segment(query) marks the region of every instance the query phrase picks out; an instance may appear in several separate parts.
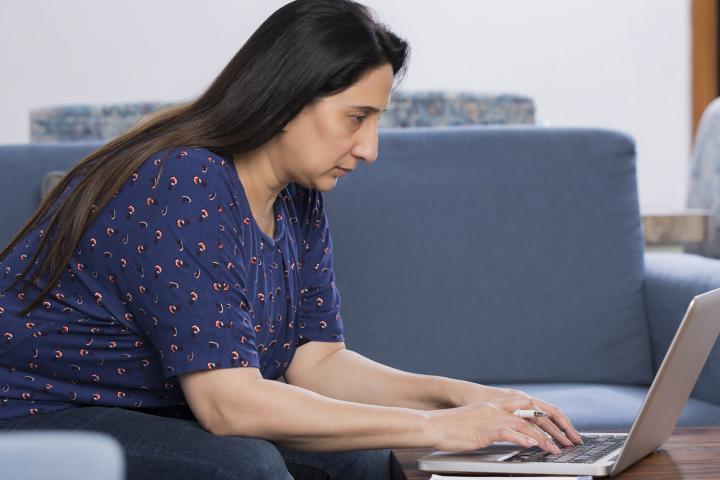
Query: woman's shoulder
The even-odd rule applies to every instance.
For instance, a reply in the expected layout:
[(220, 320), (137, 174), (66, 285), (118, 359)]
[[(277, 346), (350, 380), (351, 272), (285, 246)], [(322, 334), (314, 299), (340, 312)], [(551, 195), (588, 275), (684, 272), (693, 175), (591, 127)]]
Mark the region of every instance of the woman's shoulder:
[(156, 152), (145, 160), (141, 166), (148, 170), (159, 172), (166, 172), (170, 171), (175, 175), (183, 176), (193, 175), (197, 175), (198, 172), (207, 175), (224, 174), (231, 164), (228, 159), (204, 147), (188, 146), (178, 146), (165, 148)]
[(231, 198), (233, 190), (231, 178), (228, 171), (232, 166), (231, 162), (226, 158), (206, 148), (191, 146), (179, 146), (162, 149), (149, 156), (129, 178), (126, 185), (131, 190), (157, 198), (170, 196), (187, 195), (191, 192), (198, 193), (207, 193), (211, 199)]

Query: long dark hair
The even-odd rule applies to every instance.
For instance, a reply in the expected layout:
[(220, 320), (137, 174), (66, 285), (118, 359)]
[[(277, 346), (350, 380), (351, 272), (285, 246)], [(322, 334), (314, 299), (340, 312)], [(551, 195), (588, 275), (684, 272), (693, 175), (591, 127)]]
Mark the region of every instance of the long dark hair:
[[(42, 291), (19, 315), (25, 315), (39, 304), (61, 275), (84, 233), (105, 205), (146, 159), (165, 148), (189, 145), (206, 148), (224, 156), (243, 153), (261, 146), (275, 135), (306, 106), (320, 98), (338, 93), (350, 87), (368, 71), (390, 63), (395, 76), (405, 77), (410, 49), (408, 43), (394, 34), (383, 24), (374, 19), (372, 10), (351, 0), (296, 0), (283, 6), (266, 19), (234, 56), (205, 92), (193, 101), (177, 105), (147, 116), (124, 133), (93, 152), (76, 164), (38, 207), (31, 218), (0, 254), (1, 261), (27, 233), (48, 220), (49, 225), (43, 229), (35, 252), (24, 271), (17, 275), (13, 287), (21, 280), (26, 280), (21, 292), (31, 285)], [(40, 277), (47, 273), (50, 279), (44, 287), (38, 285)], [(39, 263), (30, 282), (26, 277), (32, 266)], [(68, 189), (73, 178), (77, 180), (75, 187)]]

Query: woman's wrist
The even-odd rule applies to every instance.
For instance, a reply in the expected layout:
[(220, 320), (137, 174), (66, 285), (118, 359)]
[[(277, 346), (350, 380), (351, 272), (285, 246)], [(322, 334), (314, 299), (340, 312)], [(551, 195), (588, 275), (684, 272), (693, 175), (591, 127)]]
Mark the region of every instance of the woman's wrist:
[(414, 378), (415, 387), (410, 389), (421, 397), (426, 409), (441, 409), (457, 407), (470, 404), (490, 401), (500, 397), (513, 396), (516, 392), (509, 389), (488, 386), (468, 381), (454, 379), (446, 377), (430, 375), (419, 375)]
[(451, 407), (456, 407), (471, 404), (491, 401), (499, 397), (508, 396), (512, 394), (509, 390), (501, 388), (492, 387), (468, 381), (448, 379), (452, 381), (448, 389), (447, 401)]
[(426, 388), (424, 400), (429, 410), (452, 408), (460, 405), (457, 402), (463, 395), (462, 391), (467, 387), (458, 384), (462, 381), (440, 376), (428, 375), (423, 377), (422, 385)]
[(418, 437), (423, 447), (434, 447), (437, 443), (436, 437), (438, 432), (436, 430), (433, 425), (433, 410), (416, 410), (419, 432)]

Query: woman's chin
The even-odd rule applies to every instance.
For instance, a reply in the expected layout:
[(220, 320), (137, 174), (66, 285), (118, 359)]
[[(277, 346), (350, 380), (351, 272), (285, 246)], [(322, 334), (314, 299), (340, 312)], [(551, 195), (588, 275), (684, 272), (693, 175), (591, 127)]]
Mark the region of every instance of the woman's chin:
[(317, 182), (316, 190), (323, 192), (329, 191), (335, 188), (339, 177), (338, 176), (330, 175), (322, 178), (322, 180)]
[(330, 191), (336, 187), (339, 176), (335, 175), (327, 175), (315, 178), (312, 182), (305, 182), (295, 181), (304, 188), (313, 189), (323, 192)]

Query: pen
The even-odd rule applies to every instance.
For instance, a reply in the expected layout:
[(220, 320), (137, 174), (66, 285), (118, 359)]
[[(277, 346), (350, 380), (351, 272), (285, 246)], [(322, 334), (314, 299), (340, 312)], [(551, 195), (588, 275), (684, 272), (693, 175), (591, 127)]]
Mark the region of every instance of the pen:
[(544, 412), (539, 410), (517, 410), (513, 412), (513, 414), (521, 418), (529, 418), (544, 417), (548, 415)]

